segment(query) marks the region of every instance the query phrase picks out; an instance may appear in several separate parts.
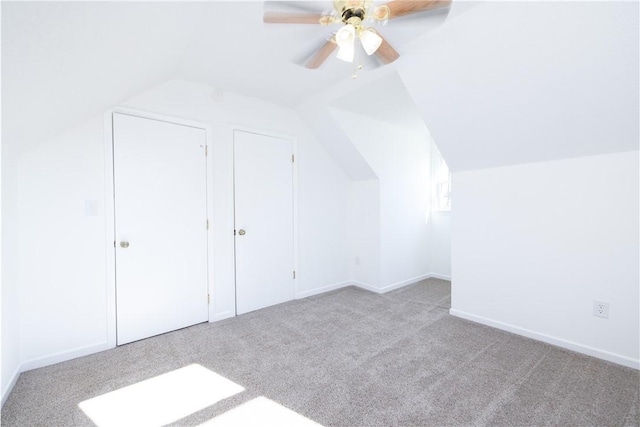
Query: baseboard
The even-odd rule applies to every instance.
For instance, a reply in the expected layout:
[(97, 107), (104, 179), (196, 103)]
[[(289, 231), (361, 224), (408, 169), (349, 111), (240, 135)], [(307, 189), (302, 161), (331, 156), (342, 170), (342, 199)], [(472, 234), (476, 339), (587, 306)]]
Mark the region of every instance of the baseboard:
[(227, 319), (233, 317), (235, 317), (235, 312), (231, 310), (230, 310), (215, 314), (212, 319), (209, 320), (209, 322), (215, 322)]
[(0, 407), (4, 405), (7, 399), (14, 387), (17, 382), (18, 379), (21, 371), (20, 366), (18, 366), (4, 390), (2, 390), (2, 394)]
[(429, 278), (433, 278), (447, 281), (451, 281), (451, 276), (449, 275), (445, 275), (437, 273), (430, 273), (429, 276)]
[(350, 284), (368, 291), (380, 294), (382, 293), (380, 288), (361, 282), (355, 281), (351, 281)]
[(53, 354), (38, 358), (31, 359), (23, 362), (20, 367), (20, 372), (24, 372), (30, 370), (62, 362), (113, 348), (115, 347), (106, 342), (99, 343)]
[(382, 294), (407, 286), (432, 277), (430, 273), (418, 276), (403, 281), (397, 282), (393, 284), (385, 286), (380, 289), (380, 293)]
[(413, 284), (426, 279), (433, 278), (444, 279), (445, 276), (439, 275), (435, 275), (432, 273), (421, 275), (413, 278), (402, 281), (389, 285), (382, 287), (382, 288), (373, 286), (368, 284), (356, 281), (349, 282), (353, 285), (372, 292), (380, 294), (384, 294), (391, 291)]
[(601, 359), (632, 368), (636, 369), (640, 369), (640, 360), (631, 358), (607, 351), (588, 346), (571, 341), (516, 326), (451, 308), (449, 313), (454, 316), (503, 330), (550, 344)]
[(296, 292), (295, 299), (301, 299), (312, 296), (327, 292), (346, 287), (346, 286), (350, 286), (354, 283), (351, 281), (345, 281), (329, 285), (314, 289), (301, 292)]

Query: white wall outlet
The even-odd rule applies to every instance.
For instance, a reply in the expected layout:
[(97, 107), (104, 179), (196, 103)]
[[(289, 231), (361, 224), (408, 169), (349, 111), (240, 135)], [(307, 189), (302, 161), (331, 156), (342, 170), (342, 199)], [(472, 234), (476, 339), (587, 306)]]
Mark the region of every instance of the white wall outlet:
[(609, 303), (607, 302), (595, 301), (594, 299), (593, 310), (593, 315), (598, 317), (607, 318), (609, 317)]

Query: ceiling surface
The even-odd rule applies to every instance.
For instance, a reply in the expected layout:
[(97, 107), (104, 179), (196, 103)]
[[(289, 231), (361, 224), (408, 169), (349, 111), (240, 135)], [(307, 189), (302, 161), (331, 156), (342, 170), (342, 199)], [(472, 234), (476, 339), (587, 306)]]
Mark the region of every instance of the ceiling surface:
[[(171, 79), (182, 79), (252, 96), (307, 112), (306, 121), (317, 119), (318, 139), (323, 140), (322, 129), (330, 127), (331, 114), (309, 115), (309, 111), (326, 109), (340, 99), (343, 108), (356, 109), (365, 97), (370, 115), (406, 125), (422, 118), (453, 171), (638, 149), (638, 2), (498, 2), (453, 0), (451, 10), (390, 23), (379, 29), (402, 55), (394, 64), (378, 68), (366, 66), (357, 80), (351, 80), (352, 65), (331, 58), (318, 70), (308, 70), (299, 64), (332, 34), (329, 28), (312, 25), (269, 25), (261, 23), (264, 7), (283, 10), (323, 10), (331, 7), (331, 2), (267, 3), (253, 1), (159, 2), (2, 2), (2, 72), (3, 140), (23, 149), (78, 124), (137, 94)], [(388, 73), (396, 73), (410, 97), (393, 93), (397, 83), (386, 84)]]

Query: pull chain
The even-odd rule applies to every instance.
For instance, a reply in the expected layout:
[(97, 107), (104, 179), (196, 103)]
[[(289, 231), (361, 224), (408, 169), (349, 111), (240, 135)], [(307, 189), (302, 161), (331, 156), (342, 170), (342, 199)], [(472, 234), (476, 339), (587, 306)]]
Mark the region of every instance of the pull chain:
[(352, 77), (352, 79), (357, 79), (358, 77), (358, 71), (363, 69), (363, 66), (361, 60), (361, 55), (358, 48), (355, 52), (354, 63), (353, 61), (354, 67)]

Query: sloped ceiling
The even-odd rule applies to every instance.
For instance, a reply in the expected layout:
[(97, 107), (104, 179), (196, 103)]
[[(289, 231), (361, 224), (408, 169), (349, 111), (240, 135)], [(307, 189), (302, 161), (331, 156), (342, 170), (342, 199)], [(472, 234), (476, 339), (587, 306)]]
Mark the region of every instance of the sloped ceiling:
[(638, 150), (639, 114), (639, 2), (542, 1), (538, 2), (485, 2), (450, 21), (438, 30), (408, 46), (399, 71), (444, 157), (454, 171), (634, 150)]
[[(331, 58), (319, 70), (307, 70), (295, 64), (327, 37), (327, 30), (319, 26), (290, 25), (270, 26), (262, 24), (263, 3), (258, 1), (166, 2), (2, 2), (2, 62), (3, 144), (16, 144), (25, 149), (166, 80), (180, 78), (294, 107), (316, 103), (316, 108), (326, 108), (333, 100), (352, 92), (356, 98), (360, 87), (397, 70), (418, 111), (453, 170), (460, 170), (637, 149), (638, 135), (638, 2), (469, 2), (455, 0), (448, 18), (436, 15), (424, 21), (407, 20), (407, 28), (384, 27), (384, 33), (403, 55), (397, 63), (375, 70), (364, 70), (358, 82), (350, 82), (351, 66)], [(392, 86), (374, 92), (398, 118), (405, 106), (396, 104)], [(330, 115), (319, 116), (315, 127), (321, 129)], [(339, 94), (329, 98), (323, 94), (334, 91)]]

